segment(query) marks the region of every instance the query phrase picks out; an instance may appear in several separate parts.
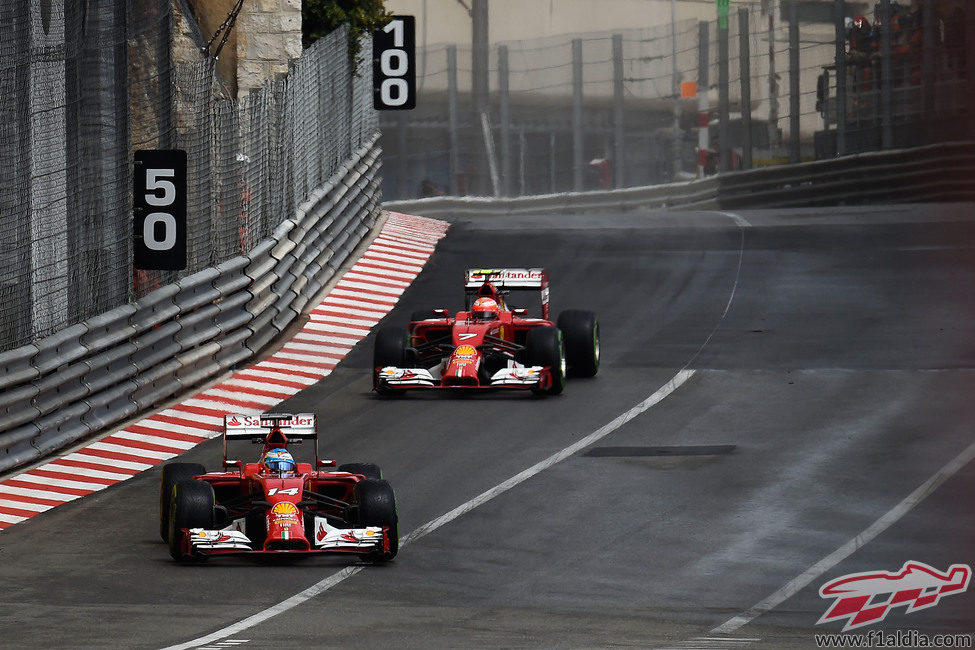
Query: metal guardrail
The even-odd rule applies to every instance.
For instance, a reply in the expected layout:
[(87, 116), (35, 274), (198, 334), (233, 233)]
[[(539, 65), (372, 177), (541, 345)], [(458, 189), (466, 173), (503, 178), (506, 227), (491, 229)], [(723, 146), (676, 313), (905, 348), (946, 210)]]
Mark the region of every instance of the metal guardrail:
[(975, 142), (962, 142), (885, 152), (869, 153), (823, 161), (763, 168), (724, 174), (690, 182), (619, 190), (558, 194), (512, 198), (466, 197), (438, 197), (384, 203), (387, 209), (432, 217), (509, 215), (589, 211), (609, 211), (642, 208), (732, 209), (797, 207), (884, 202), (975, 201)]
[(306, 307), (373, 227), (379, 214), (379, 149), (376, 135), (300, 206), (295, 217), (280, 224), (271, 237), (243, 255), (165, 286), (132, 303), (112, 310), (26, 346), (0, 354), (0, 472), (25, 464), (168, 400), (254, 356), (303, 313)]

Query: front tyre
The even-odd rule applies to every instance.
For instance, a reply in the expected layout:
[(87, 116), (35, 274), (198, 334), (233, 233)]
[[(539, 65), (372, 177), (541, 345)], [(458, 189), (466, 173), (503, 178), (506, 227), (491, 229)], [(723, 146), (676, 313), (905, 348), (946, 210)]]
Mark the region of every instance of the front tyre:
[(215, 498), (213, 488), (208, 482), (197, 480), (181, 480), (173, 486), (170, 504), (170, 510), (168, 540), (170, 553), (174, 560), (185, 561), (191, 558), (189, 549), (183, 547), (183, 537), (180, 533), (180, 529), (201, 528), (213, 530), (215, 518)]
[(557, 327), (541, 326), (529, 330), (526, 340), (526, 359), (529, 366), (548, 366), (550, 370), (550, 386), (543, 388), (533, 389), (535, 393), (550, 395), (558, 395), (564, 390), (566, 365), (561, 332)]
[(398, 551), (398, 517), (393, 490), (387, 481), (378, 479), (366, 479), (356, 483), (353, 489), (353, 502), (357, 507), (355, 521), (356, 527), (379, 526), (387, 529), (386, 547), (370, 553), (365, 556), (366, 560), (374, 562), (386, 562), (393, 559)]
[(391, 395), (401, 393), (381, 383), (378, 374), (378, 369), (389, 366), (401, 368), (406, 366), (407, 331), (403, 327), (387, 327), (380, 329), (377, 333), (374, 346), (374, 360), (373, 364), (374, 378), (374, 389), (381, 395)]
[(598, 372), (600, 357), (599, 324), (595, 312), (580, 310), (565, 310), (559, 316), (557, 324), (563, 335), (568, 369), (572, 376), (585, 377), (595, 376)]
[(177, 482), (205, 474), (207, 469), (201, 464), (176, 462), (165, 465), (162, 471), (160, 491), (160, 508), (159, 512), (160, 524), (160, 535), (164, 542), (169, 542), (169, 527), (170, 505), (173, 487)]

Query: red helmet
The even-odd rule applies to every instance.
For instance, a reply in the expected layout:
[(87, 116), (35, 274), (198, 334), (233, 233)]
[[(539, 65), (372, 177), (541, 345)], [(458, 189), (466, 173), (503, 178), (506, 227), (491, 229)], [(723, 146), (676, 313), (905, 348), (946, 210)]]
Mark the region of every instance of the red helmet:
[(853, 20), (853, 27), (856, 29), (870, 29), (870, 24), (868, 19), (863, 16), (856, 16)]
[(471, 310), (474, 319), (484, 321), (496, 320), (499, 315), (500, 309), (497, 302), (493, 299), (488, 297), (481, 297), (474, 301)]

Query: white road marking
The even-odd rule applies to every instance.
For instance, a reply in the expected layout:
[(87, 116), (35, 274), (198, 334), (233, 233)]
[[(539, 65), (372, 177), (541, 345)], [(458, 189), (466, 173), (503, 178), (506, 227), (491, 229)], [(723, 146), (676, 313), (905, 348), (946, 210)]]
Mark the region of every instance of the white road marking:
[[(602, 427), (567, 447), (448, 512), (416, 529), (401, 540), (400, 548), (425, 536), (560, 462), (611, 433), (660, 402), (672, 393), (694, 375), (694, 370), (683, 369), (650, 396)], [(210, 644), (248, 629), (297, 606), (317, 596), (361, 571), (363, 565), (348, 567), (328, 577), (297, 594), (249, 617), (203, 637), (168, 647), (163, 650), (185, 650)]]
[(918, 488), (862, 532), (791, 580), (778, 590), (757, 604), (712, 630), (710, 634), (729, 634), (739, 629), (763, 614), (777, 607), (871, 541), (910, 511), (914, 507), (975, 458), (975, 442), (948, 463)]

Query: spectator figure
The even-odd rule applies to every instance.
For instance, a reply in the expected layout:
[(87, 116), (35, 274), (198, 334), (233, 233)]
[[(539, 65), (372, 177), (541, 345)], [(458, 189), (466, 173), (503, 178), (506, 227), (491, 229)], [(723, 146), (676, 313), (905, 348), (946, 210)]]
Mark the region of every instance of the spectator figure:
[(872, 55), (871, 24), (865, 16), (856, 16), (853, 20), (847, 35), (847, 62), (852, 76), (854, 93), (853, 100), (854, 107), (858, 108), (863, 105), (864, 99), (861, 94), (869, 91), (873, 80), (872, 65)]

